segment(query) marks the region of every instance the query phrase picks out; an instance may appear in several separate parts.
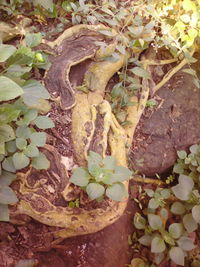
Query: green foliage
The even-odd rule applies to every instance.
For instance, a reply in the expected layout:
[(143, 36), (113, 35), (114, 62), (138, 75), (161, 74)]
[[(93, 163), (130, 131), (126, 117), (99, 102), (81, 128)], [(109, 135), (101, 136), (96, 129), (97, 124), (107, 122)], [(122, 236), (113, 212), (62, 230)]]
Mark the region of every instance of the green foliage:
[[(199, 228), (200, 224), (200, 181), (199, 177), (200, 169), (200, 145), (196, 144), (191, 146), (188, 154), (184, 151), (178, 151), (177, 154), (179, 158), (175, 166), (181, 165), (181, 175), (179, 171), (180, 168), (174, 168), (174, 172), (178, 174), (178, 180), (177, 184), (168, 189), (158, 188), (154, 190), (150, 189), (144, 189), (149, 199), (148, 202), (147, 209), (143, 210), (143, 214), (136, 213), (134, 217), (134, 224), (137, 229), (145, 231), (143, 234), (138, 240), (140, 244), (150, 247), (153, 254), (154, 252), (154, 263), (158, 264), (167, 256), (175, 263), (182, 266), (189, 266), (188, 264), (192, 262), (200, 264), (199, 260), (192, 257), (189, 252), (196, 248), (196, 245), (191, 237)], [(158, 261), (158, 255), (160, 255), (160, 261)], [(176, 217), (175, 221), (172, 220)]]
[(79, 167), (74, 170), (72, 175), (70, 179), (70, 182), (81, 187), (85, 190), (88, 195), (90, 199), (99, 199), (105, 195), (113, 200), (117, 201), (121, 201), (127, 194), (126, 190), (122, 182), (128, 180), (131, 176), (132, 172), (128, 169), (122, 166), (118, 166), (114, 157), (110, 156), (103, 158), (98, 154), (90, 150), (88, 160), (88, 164), (87, 168)]
[(25, 42), (27, 46), (19, 45), (18, 49), (11, 45), (0, 45), (0, 60), (3, 64), (2, 65), (3, 70), (0, 74), (0, 161), (0, 221), (9, 221), (9, 212), (8, 205), (13, 204), (17, 202), (17, 198), (14, 192), (9, 186), (15, 178), (14, 172), (27, 167), (31, 164), (35, 168), (39, 170), (46, 169), (49, 167), (49, 162), (44, 154), (40, 152), (38, 148), (44, 146), (46, 142), (46, 133), (42, 132), (37, 132), (36, 130), (52, 128), (54, 124), (51, 119), (45, 116), (38, 116), (38, 110), (32, 107), (33, 105), (37, 105), (40, 99), (46, 99), (50, 97), (47, 91), (40, 82), (33, 80), (27, 80), (30, 76), (31, 69), (39, 66), (36, 56), (38, 52), (31, 49), (31, 47), (38, 45), (41, 41), (41, 34), (28, 34), (25, 38)]

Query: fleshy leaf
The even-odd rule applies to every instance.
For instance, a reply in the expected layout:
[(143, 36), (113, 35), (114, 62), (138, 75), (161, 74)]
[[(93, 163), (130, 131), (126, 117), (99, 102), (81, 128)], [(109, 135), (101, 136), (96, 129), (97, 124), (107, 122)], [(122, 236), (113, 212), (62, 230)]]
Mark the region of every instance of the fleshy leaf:
[(3, 142), (7, 142), (12, 140), (15, 139), (15, 133), (13, 129), (10, 125), (6, 124), (2, 125), (0, 127), (0, 141)]
[(32, 144), (29, 144), (24, 151), (23, 151), (26, 156), (29, 157), (38, 157), (39, 155), (39, 151), (36, 145)]
[(146, 219), (137, 212), (134, 216), (134, 220), (133, 221), (134, 225), (136, 228), (137, 229), (142, 230), (140, 229), (145, 229), (146, 227)]
[(16, 144), (17, 148), (21, 150), (26, 148), (27, 144), (27, 143), (26, 139), (22, 138), (18, 137), (20, 138), (16, 138)]
[(116, 159), (112, 156), (106, 156), (103, 160), (104, 167), (105, 169), (114, 170), (116, 163)]
[(184, 175), (180, 175), (179, 178), (179, 184), (171, 188), (176, 197), (181, 200), (188, 200), (191, 193), (194, 185), (194, 181), (188, 176)]
[(169, 232), (171, 236), (175, 239), (181, 238), (180, 237), (182, 234), (184, 230), (183, 225), (180, 223), (172, 223), (169, 227)]
[(36, 121), (34, 121), (37, 127), (41, 129), (47, 129), (55, 127), (55, 124), (54, 123), (49, 117), (45, 116), (39, 116), (34, 120)]
[(25, 41), (27, 46), (32, 48), (33, 47), (34, 47), (40, 44), (42, 40), (42, 36), (40, 32), (36, 33), (27, 33), (25, 37)]
[(142, 236), (142, 237), (138, 239), (139, 243), (145, 246), (150, 246), (151, 244), (152, 238), (154, 238), (150, 235), (146, 235)]
[(35, 132), (37, 133), (32, 133), (30, 137), (31, 141), (31, 143), (39, 147), (43, 147), (45, 145), (46, 141), (46, 133), (42, 132)]
[(166, 247), (164, 240), (159, 236), (156, 236), (152, 239), (151, 244), (151, 252), (154, 253), (160, 253), (164, 251), (165, 251)]
[(3, 62), (7, 60), (16, 50), (15, 46), (11, 45), (4, 44), (0, 44), (0, 62)]
[(117, 201), (121, 201), (126, 195), (126, 191), (125, 186), (121, 183), (117, 183), (115, 184), (114, 184), (110, 186), (106, 189), (106, 196), (107, 196), (113, 200)]
[(4, 159), (2, 163), (2, 168), (6, 171), (14, 173), (16, 172), (16, 169), (13, 163), (12, 157), (8, 157)]
[(88, 172), (83, 168), (81, 167), (79, 167), (74, 170), (72, 175), (69, 181), (74, 184), (80, 186), (87, 186), (89, 182), (90, 176)]
[(13, 163), (15, 167), (17, 170), (22, 169), (28, 166), (30, 162), (29, 158), (25, 155), (24, 154), (23, 152), (17, 152), (13, 155), (12, 160), (13, 158)]
[(9, 186), (16, 178), (16, 174), (15, 174), (5, 171), (4, 170), (0, 176), (0, 187), (5, 186)]
[(171, 207), (171, 212), (176, 215), (183, 215), (185, 213), (186, 209), (184, 205), (180, 202), (177, 201), (173, 203)]
[(162, 226), (162, 221), (160, 217), (160, 216), (153, 214), (148, 214), (148, 221), (150, 225), (150, 226), (153, 230), (157, 230), (161, 228)]
[(2, 186), (4, 187), (0, 187), (0, 203), (3, 204), (15, 204), (17, 202), (17, 198), (15, 193), (11, 188), (7, 186)]
[(193, 243), (192, 239), (188, 237), (184, 236), (182, 236), (177, 242), (180, 248), (186, 251), (190, 251), (196, 247)]
[(0, 101), (6, 101), (14, 99), (19, 96), (23, 94), (24, 93), (22, 88), (16, 83), (10, 79), (4, 76), (0, 76)]
[(195, 221), (200, 224), (200, 205), (195, 205), (192, 209), (192, 215)]
[(190, 214), (186, 214), (183, 218), (183, 222), (184, 226), (186, 229), (188, 233), (192, 233), (193, 232), (198, 228), (198, 224), (197, 223), (194, 219), (191, 213)]
[(89, 197), (89, 198), (93, 200), (98, 198), (102, 196), (103, 196), (103, 195), (105, 191), (105, 190), (104, 186), (101, 185), (97, 183), (89, 183), (86, 188), (86, 191)]
[(115, 169), (114, 173), (111, 178), (111, 179), (113, 183), (116, 182), (122, 182), (127, 180), (131, 177), (132, 173), (129, 169), (122, 166), (116, 166)]
[(38, 170), (48, 169), (50, 167), (50, 163), (49, 161), (43, 153), (39, 153), (39, 156), (32, 158), (32, 162), (31, 163), (34, 168)]
[(184, 261), (185, 255), (182, 249), (178, 247), (172, 247), (169, 252), (170, 259), (176, 264), (183, 266), (184, 266)]

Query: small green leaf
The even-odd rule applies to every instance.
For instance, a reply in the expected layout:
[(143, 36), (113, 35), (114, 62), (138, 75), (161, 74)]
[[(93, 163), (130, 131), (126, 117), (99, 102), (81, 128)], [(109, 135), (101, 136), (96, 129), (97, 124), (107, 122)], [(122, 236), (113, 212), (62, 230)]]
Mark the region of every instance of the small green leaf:
[(7, 186), (2, 186), (4, 187), (0, 187), (0, 203), (3, 204), (15, 204), (17, 202), (17, 198), (15, 193), (11, 188)]
[(102, 162), (104, 166), (104, 168), (110, 170), (114, 170), (116, 163), (116, 159), (112, 156), (106, 156), (103, 160), (103, 162)]
[(145, 246), (150, 246), (152, 241), (152, 237), (153, 238), (151, 235), (146, 235), (142, 236), (142, 237), (138, 239), (139, 243)]
[(169, 252), (170, 259), (176, 264), (183, 266), (184, 266), (184, 261), (185, 255), (182, 249), (178, 247), (172, 247)]
[(38, 104), (40, 98), (41, 99), (48, 99), (50, 96), (48, 92), (44, 86), (39, 82), (35, 80), (29, 80), (24, 84), (23, 89), (24, 89), (24, 93), (22, 96), (23, 99), (25, 104), (29, 106), (32, 106)]
[(146, 227), (146, 219), (137, 212), (134, 216), (134, 220), (133, 221), (134, 225), (136, 228), (137, 229), (142, 230), (140, 229), (145, 229)]
[(28, 126), (30, 122), (31, 122), (35, 119), (36, 119), (38, 113), (36, 109), (30, 109), (24, 114), (24, 118), (18, 121), (17, 120), (17, 125), (26, 125)]
[(87, 186), (87, 185), (89, 182), (90, 176), (88, 172), (86, 171), (87, 170), (81, 167), (79, 167), (74, 170), (72, 175), (70, 179), (68, 180), (72, 183), (79, 186)]
[(29, 157), (38, 157), (39, 155), (39, 151), (36, 145), (32, 144), (29, 144), (25, 149), (24, 151), (23, 151), (26, 156)]
[(50, 163), (49, 161), (43, 153), (39, 153), (39, 156), (32, 158), (32, 162), (31, 163), (34, 168), (38, 170), (48, 169), (50, 167)]
[(195, 205), (192, 209), (192, 215), (195, 221), (200, 224), (200, 205)]
[(153, 198), (151, 199), (150, 200), (148, 204), (148, 208), (153, 209), (157, 209), (158, 208), (160, 203), (159, 202), (159, 201)]
[(54, 123), (49, 117), (45, 116), (39, 116), (34, 120), (36, 121), (34, 121), (37, 127), (41, 129), (47, 129), (55, 127), (55, 124)]
[(54, 8), (53, 1), (54, 0), (35, 0), (34, 3), (35, 5), (39, 5), (43, 7), (45, 9), (51, 12), (53, 12), (53, 6)]
[(193, 188), (194, 184), (193, 180), (188, 176), (184, 175), (180, 175), (179, 178), (179, 184), (171, 188), (176, 197), (181, 200), (188, 200)]
[(18, 149), (22, 150), (26, 148), (27, 144), (27, 143), (26, 139), (22, 138), (18, 137), (20, 138), (16, 138), (16, 145)]
[(180, 223), (172, 223), (169, 227), (169, 232), (171, 236), (175, 239), (181, 238), (179, 237), (182, 235), (184, 231), (183, 225)]
[(136, 75), (143, 78), (150, 79), (151, 78), (149, 72), (148, 72), (142, 68), (138, 67), (135, 67), (129, 70), (132, 72)]
[(25, 155), (24, 154), (23, 152), (17, 152), (13, 155), (12, 160), (13, 158), (13, 163), (15, 167), (17, 170), (22, 169), (28, 166), (30, 162), (29, 158)]
[(16, 145), (16, 141), (14, 140), (15, 141), (10, 141), (6, 143), (6, 148), (7, 152), (14, 153), (15, 152), (17, 148)]
[(189, 149), (192, 154), (197, 154), (199, 150), (199, 146), (196, 144), (191, 146), (190, 147)]
[(23, 126), (19, 126), (16, 130), (16, 133), (17, 137), (23, 138), (26, 139), (30, 138), (30, 137), (32, 133), (30, 128), (24, 125)]
[(188, 156), (187, 155), (186, 151), (182, 150), (183, 151), (177, 151), (177, 154), (180, 159), (184, 159)]
[(151, 189), (144, 189), (144, 190), (149, 197), (153, 197), (154, 195), (154, 191)]
[(25, 37), (25, 41), (27, 46), (32, 48), (33, 47), (34, 47), (40, 44), (42, 40), (42, 36), (40, 32), (36, 33), (27, 33)]
[(160, 217), (160, 216), (153, 214), (148, 214), (148, 221), (150, 226), (153, 230), (157, 230), (161, 228), (162, 226), (162, 221)]
[(152, 239), (151, 244), (151, 252), (154, 253), (160, 253), (164, 251), (165, 251), (166, 247), (164, 240), (159, 236), (156, 236)]
[(6, 221), (4, 222), (9, 221), (9, 210), (7, 205), (0, 204), (0, 221)]
[(122, 166), (116, 166), (114, 172), (114, 173), (111, 178), (111, 179), (113, 183), (116, 182), (122, 182), (127, 180), (131, 177), (132, 173), (129, 169)]
[(14, 173), (16, 172), (16, 168), (14, 166), (13, 162), (12, 157), (8, 157), (4, 159), (2, 163), (2, 168), (6, 171)]
[(192, 239), (188, 237), (184, 236), (181, 236), (179, 240), (177, 242), (180, 248), (184, 250), (185, 251), (190, 251), (194, 249), (196, 247), (193, 243)]
[(0, 176), (0, 187), (5, 186), (9, 186), (16, 178), (16, 174), (11, 173), (6, 171), (2, 171), (2, 174)]
[(173, 172), (178, 174), (182, 174), (184, 171), (183, 165), (179, 163), (178, 163), (176, 164), (175, 164), (173, 168)]
[(189, 214), (184, 215), (183, 220), (184, 227), (185, 227), (188, 233), (191, 233), (195, 231), (196, 229), (197, 231), (198, 225), (196, 221), (195, 221), (191, 213)]
[(116, 201), (121, 201), (126, 195), (126, 191), (125, 186), (121, 183), (117, 183), (110, 186), (106, 189), (106, 196), (107, 196), (113, 200)]
[(0, 62), (5, 62), (16, 50), (15, 46), (11, 45), (4, 44), (0, 44)]
[(105, 190), (104, 186), (101, 185), (97, 183), (89, 183), (86, 188), (86, 191), (89, 197), (89, 198), (93, 200), (98, 198), (102, 196), (104, 194)]
[(1, 142), (7, 142), (12, 140), (15, 139), (15, 133), (13, 129), (10, 125), (6, 124), (2, 125), (0, 127), (0, 138)]
[(186, 209), (184, 205), (180, 202), (177, 201), (173, 203), (171, 207), (171, 212), (176, 215), (183, 215), (185, 213)]
[(173, 238), (173, 237), (170, 235), (171, 234), (166, 231), (162, 231), (161, 234), (162, 232), (162, 236), (165, 242), (170, 245), (173, 246), (175, 245), (175, 242)]
[(45, 145), (46, 141), (46, 133), (42, 132), (35, 132), (37, 133), (32, 133), (30, 137), (31, 143), (39, 147), (43, 147)]
[(162, 189), (160, 193), (163, 199), (168, 199), (170, 197), (171, 193), (170, 189)]

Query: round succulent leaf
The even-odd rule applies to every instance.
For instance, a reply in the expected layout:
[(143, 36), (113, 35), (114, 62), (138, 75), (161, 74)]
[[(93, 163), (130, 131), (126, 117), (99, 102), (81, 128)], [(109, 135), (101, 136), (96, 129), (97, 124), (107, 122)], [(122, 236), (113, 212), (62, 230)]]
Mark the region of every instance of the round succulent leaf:
[(142, 236), (142, 237), (138, 239), (139, 243), (145, 246), (150, 246), (152, 241), (152, 237), (153, 238), (151, 235), (146, 235)]
[(97, 199), (102, 196), (103, 196), (103, 195), (105, 191), (105, 190), (104, 186), (101, 185), (97, 183), (89, 183), (86, 188), (86, 191), (88, 195), (91, 200)]
[(14, 140), (15, 141), (10, 141), (6, 143), (5, 147), (7, 151), (7, 152), (12, 153), (13, 153), (17, 150), (16, 141)]
[(165, 251), (166, 247), (165, 243), (162, 237), (160, 236), (157, 236), (153, 237), (153, 238), (151, 242), (151, 252), (154, 253), (160, 253), (164, 251)]
[(46, 156), (44, 154), (40, 152), (39, 155), (39, 156), (32, 158), (32, 162), (31, 163), (34, 168), (38, 170), (45, 170), (49, 168), (50, 167), (50, 163)]
[(134, 216), (134, 221), (133, 219), (134, 226), (137, 227), (135, 228), (139, 230), (147, 228), (146, 227), (146, 220), (141, 214), (137, 212)]
[(191, 146), (190, 147), (189, 149), (192, 154), (197, 154), (199, 151), (199, 145), (195, 144)]
[(83, 187), (87, 186), (89, 182), (90, 176), (86, 169), (82, 168), (83, 167), (79, 167), (74, 170), (72, 175), (70, 179), (68, 180), (72, 183), (79, 186)]
[(163, 199), (168, 199), (171, 195), (171, 190), (169, 189), (162, 189), (160, 193)]
[(172, 238), (176, 239), (180, 238), (180, 237), (183, 233), (184, 232), (184, 228), (182, 223), (172, 223), (171, 225), (170, 223), (169, 229), (168, 227), (169, 232), (172, 237)]
[(151, 189), (146, 188), (145, 190), (144, 188), (144, 190), (149, 197), (153, 197), (154, 195), (154, 191)]
[(180, 175), (179, 178), (179, 183), (171, 188), (174, 194), (178, 199), (183, 200), (188, 200), (194, 186), (194, 182), (191, 177), (184, 175)]
[(192, 239), (186, 236), (181, 236), (179, 240), (177, 242), (180, 248), (184, 250), (185, 251), (189, 251), (193, 250), (196, 246), (194, 244)]
[(182, 174), (184, 172), (184, 168), (183, 164), (179, 163), (176, 163), (173, 168), (173, 172), (178, 174)]
[(20, 138), (16, 138), (16, 145), (18, 149), (22, 150), (26, 148), (27, 144), (27, 143), (26, 139), (22, 138), (18, 137)]
[(182, 150), (181, 151), (177, 151), (177, 154), (180, 159), (184, 159), (188, 156), (187, 155), (186, 151)]
[(14, 99), (19, 96), (23, 94), (24, 92), (22, 88), (16, 83), (10, 79), (4, 76), (0, 76), (0, 101), (8, 101)]
[(9, 212), (8, 205), (0, 204), (0, 221), (5, 221), (5, 222), (9, 221)]
[(154, 256), (154, 262), (158, 265), (162, 262), (165, 257), (165, 253), (155, 253)]
[(38, 115), (38, 111), (35, 109), (29, 109), (24, 115), (23, 119), (19, 120), (17, 123), (17, 125), (27, 125), (27, 127), (30, 123), (31, 122), (35, 119), (36, 119), (37, 115)]
[(152, 214), (148, 214), (148, 221), (150, 226), (153, 230), (157, 230), (161, 229), (162, 225), (162, 221), (160, 216), (158, 215)]
[(17, 202), (17, 198), (15, 193), (11, 188), (7, 186), (2, 186), (4, 187), (0, 187), (0, 203), (3, 204), (15, 204)]
[(103, 160), (100, 154), (99, 154), (95, 152), (90, 150), (89, 153), (88, 160), (88, 164), (91, 164), (89, 163), (94, 164), (95, 164), (99, 165), (102, 161)]
[(25, 41), (27, 46), (32, 48), (33, 47), (34, 47), (40, 44), (42, 40), (42, 36), (40, 32), (36, 33), (27, 33), (25, 37)]
[(132, 174), (132, 173), (129, 169), (122, 166), (116, 166), (114, 172), (114, 174), (113, 174), (111, 179), (113, 183), (116, 182), (122, 182), (127, 180), (130, 179), (130, 178)]
[(127, 192), (126, 191), (125, 186), (121, 183), (116, 183), (110, 186), (106, 189), (106, 196), (115, 201), (120, 201), (125, 197)]
[(195, 221), (191, 213), (189, 214), (184, 215), (183, 220), (183, 224), (188, 233), (191, 233), (195, 231), (196, 229), (197, 231), (198, 225), (196, 221)]
[(41, 129), (47, 129), (55, 127), (55, 124), (54, 123), (49, 117), (45, 116), (38, 116), (34, 121), (37, 127)]
[(0, 176), (0, 187), (5, 186), (9, 186), (16, 178), (16, 174), (10, 172), (4, 171), (3, 170)]
[(104, 168), (110, 170), (114, 170), (116, 165), (116, 159), (112, 156), (106, 156), (103, 160), (103, 162)]
[(30, 144), (24, 149), (23, 153), (28, 157), (38, 157), (39, 155), (39, 150), (36, 145), (32, 144)]
[(3, 160), (2, 164), (2, 168), (6, 171), (14, 173), (16, 172), (16, 169), (13, 163), (12, 157), (7, 157)]
[(22, 169), (28, 166), (30, 162), (30, 159), (22, 152), (16, 152), (12, 157), (13, 162), (14, 166), (16, 169), (17, 170)]
[(16, 51), (16, 47), (12, 45), (2, 44), (0, 44), (0, 62), (4, 62), (5, 61)]
[(148, 208), (153, 209), (157, 209), (159, 206), (160, 202), (156, 199), (152, 198), (153, 199), (150, 199), (148, 204)]
[(10, 125), (6, 124), (2, 125), (0, 125), (0, 136), (1, 142), (7, 142), (12, 140), (15, 139), (15, 133), (13, 129)]
[(28, 127), (24, 125), (20, 126), (16, 129), (16, 136), (22, 138), (26, 139), (30, 138), (30, 137), (32, 133), (31, 129)]
[(176, 264), (179, 265), (184, 266), (185, 259), (184, 261), (185, 256), (184, 251), (179, 247), (172, 247), (169, 252), (169, 256), (172, 261)]
[(32, 133), (30, 136), (31, 143), (37, 146), (38, 147), (43, 147), (45, 145), (46, 141), (46, 133), (42, 132), (34, 132), (36, 133)]
[(192, 209), (192, 215), (195, 221), (199, 224), (200, 224), (200, 205), (195, 205)]
[(160, 216), (166, 220), (168, 219), (169, 213), (167, 209), (165, 208), (161, 208), (160, 211)]
[(183, 215), (186, 211), (186, 209), (184, 205), (180, 202), (177, 201), (173, 203), (170, 209), (173, 214), (178, 215)]

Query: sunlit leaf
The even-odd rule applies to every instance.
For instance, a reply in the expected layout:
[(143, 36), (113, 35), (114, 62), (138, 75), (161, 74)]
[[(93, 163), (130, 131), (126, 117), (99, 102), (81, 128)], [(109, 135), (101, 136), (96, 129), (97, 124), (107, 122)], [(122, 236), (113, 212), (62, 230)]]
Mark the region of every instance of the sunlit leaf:
[(186, 209), (184, 205), (180, 202), (177, 201), (173, 203), (171, 207), (171, 212), (174, 214), (179, 215), (183, 215), (185, 213)]
[(192, 215), (195, 221), (200, 224), (200, 205), (195, 205), (192, 209)]
[(16, 50), (15, 46), (11, 45), (4, 44), (0, 44), (0, 62), (3, 62), (7, 60)]
[(104, 194), (105, 190), (104, 186), (101, 185), (97, 183), (89, 183), (86, 188), (86, 191), (89, 197), (89, 198), (93, 200), (98, 198), (102, 196)]
[(178, 247), (172, 247), (169, 252), (170, 259), (175, 263), (179, 265), (184, 266), (184, 261), (185, 255), (182, 249)]
[(121, 183), (118, 183), (114, 184), (110, 186), (106, 189), (106, 196), (107, 196), (113, 200), (117, 201), (121, 201), (126, 195), (127, 192), (126, 191), (125, 186)]
[(12, 158), (13, 162), (14, 165), (17, 170), (22, 169), (28, 166), (30, 162), (29, 158), (26, 155), (25, 156), (23, 152), (16, 152), (13, 156)]
[(4, 76), (0, 76), (0, 101), (6, 101), (14, 99), (19, 96), (23, 94), (24, 93), (22, 88), (16, 83), (10, 79)]
[(88, 172), (83, 168), (81, 167), (79, 167), (74, 170), (72, 175), (69, 181), (74, 184), (80, 186), (87, 186), (87, 185), (89, 182), (90, 176)]
[(164, 251), (165, 251), (166, 247), (164, 240), (159, 236), (156, 236), (152, 239), (151, 244), (151, 252), (154, 253), (160, 253)]
[(181, 236), (179, 240), (177, 242), (180, 248), (184, 250), (185, 251), (190, 251), (194, 249), (196, 247), (193, 243), (192, 239), (188, 237), (184, 236)]
[(137, 229), (142, 230), (140, 229), (145, 229), (146, 227), (146, 219), (137, 212), (134, 216), (134, 222), (133, 220), (134, 225), (136, 228)]
[(162, 226), (162, 221), (160, 217), (160, 216), (153, 214), (148, 214), (148, 221), (150, 226), (153, 230), (157, 230), (161, 228)]
[(173, 223), (171, 224), (170, 224), (169, 228), (169, 232), (171, 236), (175, 239), (181, 238), (180, 237), (182, 234), (184, 230), (183, 225), (180, 223)]
[(194, 219), (191, 213), (189, 214), (184, 215), (183, 220), (184, 227), (185, 227), (188, 233), (190, 233), (194, 231), (198, 228), (198, 224), (197, 223)]

